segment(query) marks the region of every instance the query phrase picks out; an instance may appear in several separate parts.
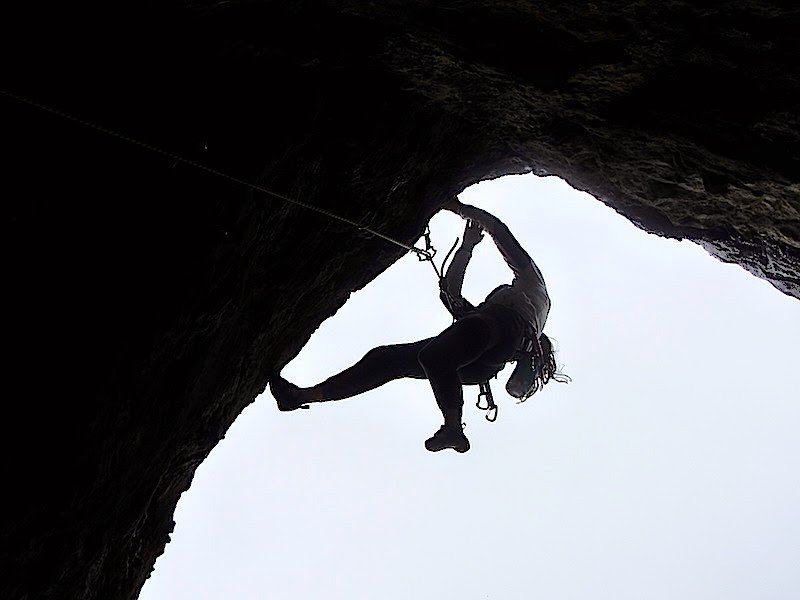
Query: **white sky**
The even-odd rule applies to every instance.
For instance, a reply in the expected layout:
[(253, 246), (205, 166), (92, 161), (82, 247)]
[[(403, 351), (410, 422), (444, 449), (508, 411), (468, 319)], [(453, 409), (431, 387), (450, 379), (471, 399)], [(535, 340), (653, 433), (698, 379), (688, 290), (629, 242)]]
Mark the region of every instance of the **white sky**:
[[(312, 406), (310, 410), (279, 414), (268, 391), (248, 407), (198, 471), (194, 483), (178, 504), (174, 537), (140, 596), (144, 600), (302, 599), (461, 600), (620, 600), (797, 599), (800, 595), (800, 373), (797, 362), (800, 333), (800, 304), (736, 266), (723, 264), (692, 243), (663, 239), (643, 232), (588, 195), (572, 190), (562, 180), (529, 176), (508, 177), (469, 188), (460, 200), (491, 210), (507, 223), (544, 272), (553, 305), (545, 331), (558, 342), (560, 361), (574, 382), (551, 385), (520, 406), (503, 391), (510, 368), (493, 385), (500, 418), (491, 425), (474, 406), (477, 388), (465, 387), (465, 418), (472, 451), (427, 453), (422, 442), (439, 427), (441, 419), (426, 381), (399, 381), (353, 399)], [(434, 270), (410, 254), (349, 300), (346, 306), (321, 326), (304, 350), (282, 373), (292, 382), (309, 386), (352, 364), (374, 345), (411, 341), (436, 334), (452, 321), (439, 302)], [(467, 271), (466, 296), (475, 302), (512, 276), (487, 235)], [(464, 227), (458, 216), (441, 212), (431, 222), (439, 262)]]

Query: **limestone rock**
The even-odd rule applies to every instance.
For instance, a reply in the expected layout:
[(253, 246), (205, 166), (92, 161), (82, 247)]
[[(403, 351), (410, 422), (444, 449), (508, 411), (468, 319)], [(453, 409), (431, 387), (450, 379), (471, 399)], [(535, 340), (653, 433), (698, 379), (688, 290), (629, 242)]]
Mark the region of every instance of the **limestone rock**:
[[(318, 325), (403, 253), (403, 249), (229, 179), (176, 160), (172, 153), (231, 176), (332, 211), (410, 244), (446, 199), (478, 180), (523, 172), (559, 175), (654, 234), (696, 240), (722, 260), (734, 261), (787, 294), (800, 298), (800, 140), (798, 88), (800, 17), (790, 3), (729, 1), (713, 8), (677, 1), (527, 3), (511, 1), (250, 1), (122, 2), (63, 4), (43, 12), (36, 2), (3, 7), (4, 90), (27, 100), (0, 95), (4, 151), (5, 332), (10, 380), (2, 454), (5, 495), (10, 501), (1, 529), (2, 598), (123, 600), (136, 597), (171, 531), (174, 507), (200, 464), (244, 407), (265, 388), (268, 375), (293, 357)], [(116, 133), (111, 135), (28, 103), (38, 102)], [(142, 147), (115, 134), (147, 142)]]

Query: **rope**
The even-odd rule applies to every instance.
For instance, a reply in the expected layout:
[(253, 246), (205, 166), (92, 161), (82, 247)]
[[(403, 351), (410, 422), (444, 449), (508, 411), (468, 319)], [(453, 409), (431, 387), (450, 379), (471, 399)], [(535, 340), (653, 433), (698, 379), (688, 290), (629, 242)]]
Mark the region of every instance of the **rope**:
[(421, 261), (430, 261), (433, 265), (433, 258), (435, 251), (430, 242), (429, 229), (425, 229), (426, 249), (421, 249), (397, 240), (350, 219), (343, 217), (332, 212), (268, 189), (252, 182), (239, 178), (145, 142), (114, 130), (78, 117), (68, 113), (4, 90), (0, 90), (0, 94), (12, 99), (73, 122), (157, 154), (167, 157), (173, 160), (228, 180), (242, 186), (250, 188), (281, 200), (321, 214), (354, 227), (360, 231), (373, 235), (393, 244), (415, 253)]

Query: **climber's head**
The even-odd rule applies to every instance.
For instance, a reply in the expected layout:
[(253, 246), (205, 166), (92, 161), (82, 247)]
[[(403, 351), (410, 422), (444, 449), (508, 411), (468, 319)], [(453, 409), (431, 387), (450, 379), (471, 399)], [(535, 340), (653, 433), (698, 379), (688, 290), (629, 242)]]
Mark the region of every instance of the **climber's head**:
[(555, 356), (555, 351), (551, 340), (543, 333), (539, 337), (538, 344), (534, 344), (530, 352), (524, 353), (519, 357), (515, 368), (506, 385), (507, 392), (514, 397), (524, 401), (538, 391), (552, 379), (561, 382), (569, 381), (569, 377), (558, 372)]

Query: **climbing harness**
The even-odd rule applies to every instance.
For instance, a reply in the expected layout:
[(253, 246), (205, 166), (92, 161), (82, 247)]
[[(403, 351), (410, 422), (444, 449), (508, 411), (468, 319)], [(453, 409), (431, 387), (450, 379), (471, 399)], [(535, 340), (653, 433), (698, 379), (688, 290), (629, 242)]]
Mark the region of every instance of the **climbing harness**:
[(397, 240), (362, 224), (324, 209), (271, 190), (259, 185), (207, 166), (199, 162), (184, 157), (114, 130), (16, 94), (0, 89), (0, 94), (12, 99), (110, 136), (155, 153), (192, 167), (252, 189), (286, 202), (318, 213), (347, 224), (362, 232), (375, 236), (416, 254), (420, 261), (430, 261), (434, 268), (439, 273), (433, 262), (435, 251), (430, 241), (430, 233), (427, 227), (425, 236), (426, 248), (421, 249)]
[(474, 311), (475, 307), (464, 298), (458, 298), (454, 297), (444, 289), (440, 288), (440, 299), (453, 317), (453, 322)]

